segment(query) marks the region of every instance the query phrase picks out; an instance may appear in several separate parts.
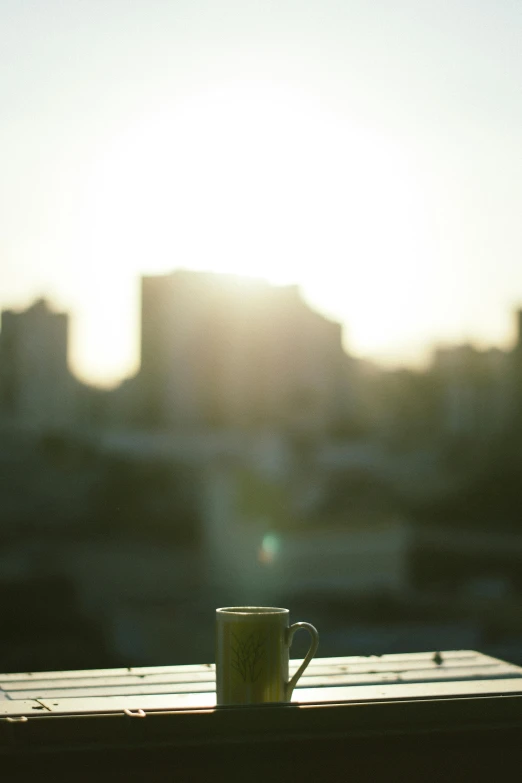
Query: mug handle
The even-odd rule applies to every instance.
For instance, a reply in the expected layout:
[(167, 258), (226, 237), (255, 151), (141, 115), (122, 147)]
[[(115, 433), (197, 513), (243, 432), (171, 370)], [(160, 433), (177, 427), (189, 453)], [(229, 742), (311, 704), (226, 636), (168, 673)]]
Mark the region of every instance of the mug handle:
[(317, 629), (311, 624), (304, 622), (298, 622), (293, 624), (287, 629), (286, 636), (286, 643), (289, 648), (291, 646), (294, 634), (301, 629), (307, 630), (311, 637), (311, 643), (308, 651), (302, 663), (291, 679), (285, 684), (285, 695), (287, 700), (290, 701), (294, 689), (299, 679), (307, 667), (314, 656), (317, 650), (319, 642), (319, 635)]

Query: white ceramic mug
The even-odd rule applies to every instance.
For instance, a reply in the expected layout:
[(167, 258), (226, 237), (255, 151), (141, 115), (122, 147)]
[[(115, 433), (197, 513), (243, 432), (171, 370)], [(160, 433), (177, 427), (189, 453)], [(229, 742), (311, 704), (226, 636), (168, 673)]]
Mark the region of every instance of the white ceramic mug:
[[(217, 704), (245, 704), (265, 702), (289, 702), (295, 685), (317, 651), (319, 635), (314, 626), (304, 622), (300, 622), (289, 625), (289, 610), (283, 608), (246, 606), (216, 609), (216, 678)], [(300, 629), (306, 630), (311, 636), (311, 643), (307, 655), (293, 677), (289, 680), (289, 651), (294, 634)]]

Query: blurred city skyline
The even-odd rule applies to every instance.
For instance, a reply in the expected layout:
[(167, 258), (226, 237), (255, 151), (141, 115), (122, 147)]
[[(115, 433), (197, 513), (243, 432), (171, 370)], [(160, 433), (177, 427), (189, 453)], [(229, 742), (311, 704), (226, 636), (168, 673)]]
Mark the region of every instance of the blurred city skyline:
[[(52, 297), (42, 295), (33, 297), (27, 301), (26, 307), (8, 305), (0, 307), (3, 316), (25, 318), (28, 313), (35, 312), (47, 313), (53, 318), (62, 319), (66, 328), (64, 334), (66, 341), (65, 347), (61, 345), (56, 356), (67, 356), (67, 372), (71, 378), (95, 389), (115, 390), (143, 370), (144, 305), (143, 286), (148, 280), (152, 285), (156, 280), (158, 289), (178, 279), (192, 281), (196, 287), (200, 285), (209, 293), (214, 287), (218, 296), (226, 295), (231, 305), (234, 301), (243, 311), (243, 325), (247, 326), (249, 303), (257, 300), (256, 309), (267, 295), (267, 302), (278, 292), (285, 296), (281, 301), (287, 303), (293, 300), (307, 312), (320, 318), (324, 323), (340, 330), (343, 354), (346, 360), (355, 359), (369, 368), (373, 366), (374, 370), (395, 372), (408, 371), (427, 373), (437, 365), (441, 356), (452, 355), (456, 358), (473, 354), (477, 356), (496, 353), (507, 357), (515, 349), (520, 338), (520, 317), (522, 307), (513, 308), (504, 314), (509, 325), (510, 339), (504, 344), (484, 344), (473, 338), (456, 342), (435, 340), (427, 346), (423, 356), (409, 361), (400, 359), (389, 361), (379, 356), (357, 354), (345, 340), (346, 325), (322, 310), (311, 305), (298, 284), (274, 284), (265, 278), (202, 270), (179, 268), (163, 274), (141, 275), (137, 279), (140, 290), (137, 294), (136, 327), (137, 331), (135, 360), (124, 373), (110, 374), (106, 377), (82, 372), (81, 365), (75, 364), (71, 349), (71, 334), (74, 330), (74, 313), (66, 308), (60, 309)], [(165, 321), (160, 331), (167, 333), (171, 319), (176, 317), (176, 312), (172, 309), (167, 318), (163, 308), (156, 313), (149, 309), (147, 317), (157, 323)], [(189, 308), (195, 305), (192, 292), (185, 303)], [(35, 338), (38, 330), (28, 322), (29, 331)], [(264, 320), (267, 327), (272, 317), (267, 309)], [(194, 311), (194, 318), (188, 319), (196, 324), (201, 316)], [(253, 318), (250, 328), (255, 330), (259, 326)], [(208, 351), (212, 352), (211, 345), (212, 339), (209, 331)], [(307, 337), (303, 332), (302, 341), (307, 342)], [(285, 337), (285, 333), (281, 332), (280, 339)]]
[(311, 1), (260, 4), (236, 0), (225, 2), (124, 3), (120, 0), (66, 4), (50, 0), (44, 5), (8, 0), (0, 7), (0, 95), (4, 112), (0, 129), (0, 308), (23, 309), (42, 294), (58, 309), (71, 312), (71, 367), (80, 378), (107, 386), (136, 371), (139, 361), (139, 276), (186, 268), (264, 277), (275, 285), (298, 283), (308, 304), (345, 327), (345, 344), (351, 353), (391, 365), (422, 365), (434, 344), (470, 342), (507, 348), (514, 341), (511, 313), (522, 299), (522, 240), (517, 223), (522, 201), (522, 160), (519, 154), (522, 8), (510, 2), (466, 4), (463, 0), (442, 9), (420, 0), (395, 4)]

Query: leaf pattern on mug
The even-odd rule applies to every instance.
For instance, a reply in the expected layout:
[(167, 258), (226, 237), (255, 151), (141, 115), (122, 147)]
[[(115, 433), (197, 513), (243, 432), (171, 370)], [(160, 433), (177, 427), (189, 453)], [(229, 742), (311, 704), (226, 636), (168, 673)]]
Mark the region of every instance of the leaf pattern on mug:
[(266, 637), (262, 634), (258, 632), (253, 632), (243, 638), (238, 637), (235, 633), (232, 634), (234, 641), (232, 648), (232, 660), (231, 664), (233, 669), (240, 674), (244, 682), (256, 682), (262, 672), (262, 666), (265, 655), (265, 647)]

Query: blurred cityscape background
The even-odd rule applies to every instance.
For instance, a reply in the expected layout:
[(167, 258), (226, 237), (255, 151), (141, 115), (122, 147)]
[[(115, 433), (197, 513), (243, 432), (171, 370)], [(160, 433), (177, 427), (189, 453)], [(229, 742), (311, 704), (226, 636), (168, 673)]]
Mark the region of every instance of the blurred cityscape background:
[(0, 670), (35, 670), (205, 662), (213, 660), (213, 617), (216, 606), (249, 604), (289, 606), (293, 620), (308, 620), (320, 628), (322, 656), (474, 648), (522, 664), (522, 312), (509, 313), (519, 332), (512, 348), (480, 350), (469, 344), (435, 350), (426, 370), (392, 370), (350, 355), (343, 346), (341, 326), (305, 304), (298, 287), (216, 273), (180, 270), (141, 278), (141, 362), (138, 372), (110, 390), (82, 382), (68, 369), (69, 317), (40, 298), (25, 309), (2, 311), (0, 338)]
[[(522, 154), (522, 3), (414, 0), (168, 0), (0, 0), (0, 671), (180, 664), (214, 660), (214, 608), (248, 603), (282, 605), (319, 628), (323, 656), (474, 648), (522, 664), (522, 315)], [(300, 657), (307, 642), (297, 635), (292, 655)]]

